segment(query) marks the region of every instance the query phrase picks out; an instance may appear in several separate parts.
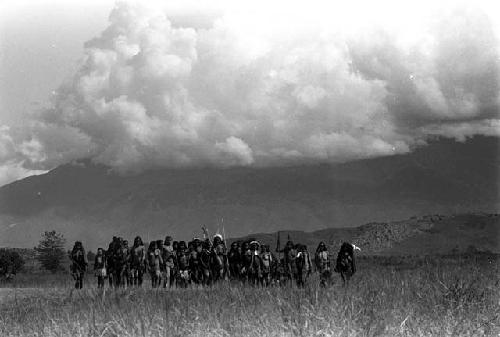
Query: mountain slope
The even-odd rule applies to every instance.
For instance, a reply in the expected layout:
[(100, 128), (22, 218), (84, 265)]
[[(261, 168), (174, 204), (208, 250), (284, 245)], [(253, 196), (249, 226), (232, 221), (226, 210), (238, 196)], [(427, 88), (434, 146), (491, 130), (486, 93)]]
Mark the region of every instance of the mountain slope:
[[(308, 245), (309, 251), (313, 252), (321, 241), (325, 242), (332, 252), (338, 251), (342, 242), (346, 241), (354, 243), (361, 248), (361, 255), (428, 255), (454, 253), (461, 253), (470, 251), (471, 247), (479, 251), (487, 251), (500, 253), (500, 218), (499, 214), (470, 213), (451, 216), (436, 215), (432, 216), (415, 217), (405, 220), (386, 223), (370, 223), (354, 228), (331, 228), (312, 232), (294, 231), (279, 231), (281, 249), (288, 239)], [(267, 244), (274, 250), (277, 244), (278, 233), (257, 233), (252, 235), (229, 240), (233, 241), (255, 239), (262, 243)]]
[(223, 222), (227, 236), (235, 237), (257, 232), (271, 232), (283, 229), (312, 231), (333, 227), (350, 227), (374, 221), (387, 221), (432, 213), (448, 214), (472, 211), (495, 211), (499, 209), (498, 183), (499, 154), (498, 138), (477, 137), (467, 142), (439, 141), (408, 154), (340, 164), (277, 168), (233, 168), (229, 169), (197, 168), (180, 170), (170, 169), (150, 171), (131, 176), (121, 176), (100, 165), (96, 165), (87, 160), (61, 166), (43, 175), (26, 178), (0, 188), (0, 245), (27, 247), (35, 244), (44, 230), (55, 229), (64, 233), (69, 240), (82, 239), (90, 248), (106, 244), (112, 235), (118, 234), (129, 238), (141, 234), (145, 239), (163, 237), (168, 233), (184, 240), (199, 234), (201, 224), (207, 225), (212, 232)]

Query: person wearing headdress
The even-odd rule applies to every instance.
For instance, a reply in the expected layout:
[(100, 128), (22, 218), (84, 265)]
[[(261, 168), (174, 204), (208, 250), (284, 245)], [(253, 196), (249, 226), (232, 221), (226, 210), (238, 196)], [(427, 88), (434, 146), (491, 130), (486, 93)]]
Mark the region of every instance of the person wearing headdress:
[(248, 270), (248, 279), (252, 285), (257, 285), (261, 283), (262, 275), (262, 267), (261, 269), (262, 264), (261, 259), (259, 254), (260, 248), (260, 244), (257, 240), (253, 240), (249, 243), (250, 251), (250, 256)]

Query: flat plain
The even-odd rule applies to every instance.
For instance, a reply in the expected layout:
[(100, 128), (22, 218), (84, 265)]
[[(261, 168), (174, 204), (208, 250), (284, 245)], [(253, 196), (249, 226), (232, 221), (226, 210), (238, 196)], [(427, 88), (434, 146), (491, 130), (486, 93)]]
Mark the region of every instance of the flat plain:
[(312, 274), (305, 288), (298, 288), (294, 285), (275, 287), (255, 287), (234, 282), (223, 282), (210, 287), (181, 289), (151, 289), (148, 278), (142, 288), (97, 290), (89, 273), (84, 290), (74, 290), (68, 274), (43, 275), (19, 275), (14, 283), (4, 283), (0, 293), (0, 336), (252, 336), (500, 336), (500, 269), (497, 254), (473, 254), (456, 256), (414, 257), (368, 257), (359, 259), (358, 270), (348, 286), (343, 286), (337, 274), (333, 274), (332, 283), (325, 288), (319, 286), (317, 275)]

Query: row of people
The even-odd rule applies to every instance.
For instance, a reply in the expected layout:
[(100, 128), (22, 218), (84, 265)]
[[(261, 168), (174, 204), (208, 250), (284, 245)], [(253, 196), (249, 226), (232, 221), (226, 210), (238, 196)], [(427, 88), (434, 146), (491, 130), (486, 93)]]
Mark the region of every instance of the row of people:
[[(129, 247), (127, 240), (114, 236), (106, 251), (99, 247), (94, 262), (94, 271), (97, 278), (98, 287), (104, 287), (104, 280), (108, 277), (110, 286), (142, 286), (145, 273), (149, 273), (152, 287), (186, 287), (191, 284), (209, 285), (220, 280), (236, 280), (254, 285), (267, 285), (295, 282), (299, 286), (304, 286), (314, 269), (319, 273), (321, 286), (328, 285), (332, 274), (331, 257), (326, 246), (322, 241), (318, 246), (312, 260), (306, 245), (298, 244), (288, 241), (283, 249), (276, 249), (277, 258), (268, 245), (261, 244), (255, 240), (233, 242), (228, 251), (222, 236), (216, 234), (212, 240), (195, 238), (186, 244), (186, 241), (174, 241), (169, 235), (163, 240), (150, 241), (147, 249), (139, 236), (135, 238), (133, 246)], [(353, 251), (359, 247), (344, 242), (341, 247), (333, 270), (340, 273), (345, 283), (356, 270)], [(81, 289), (87, 264), (81, 242), (76, 242), (71, 255), (72, 261), (72, 274), (76, 281), (75, 286)]]

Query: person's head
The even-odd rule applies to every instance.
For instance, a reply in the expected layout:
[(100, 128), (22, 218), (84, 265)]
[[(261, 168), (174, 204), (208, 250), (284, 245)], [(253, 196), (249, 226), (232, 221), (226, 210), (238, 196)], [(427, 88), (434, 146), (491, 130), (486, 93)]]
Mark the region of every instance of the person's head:
[(149, 245), (149, 250), (151, 251), (157, 248), (157, 244), (156, 241), (152, 241)]
[(245, 251), (247, 251), (249, 248), (249, 244), (248, 242), (244, 242), (242, 246), (242, 250)]
[(123, 246), (124, 248), (128, 248), (128, 240), (124, 240), (123, 242)]
[(172, 243), (172, 237), (170, 236), (166, 236), (164, 241), (164, 245), (166, 246), (170, 246)]
[(268, 245), (264, 245), (264, 251), (266, 252), (270, 252), (270, 246)]
[(98, 248), (97, 253), (97, 255), (103, 255), (104, 253), (104, 252), (103, 248)]
[(215, 234), (213, 238), (214, 245), (218, 245), (218, 244), (222, 243), (223, 239), (222, 235), (218, 234)]
[(294, 245), (292, 241), (290, 239), (288, 242), (287, 240), (286, 247), (286, 248), (291, 249), (292, 249)]
[(259, 242), (258, 242), (254, 240), (254, 242), (253, 240), (250, 244), (250, 248), (252, 251), (256, 251), (259, 250), (260, 245)]
[(172, 246), (173, 250), (177, 250), (178, 248), (178, 241), (173, 241)]
[(179, 250), (185, 251), (184, 250), (186, 249), (186, 242), (184, 241), (180, 241), (178, 246)]
[(143, 245), (143, 242), (140, 236), (136, 236), (134, 240), (134, 246), (137, 247)]

